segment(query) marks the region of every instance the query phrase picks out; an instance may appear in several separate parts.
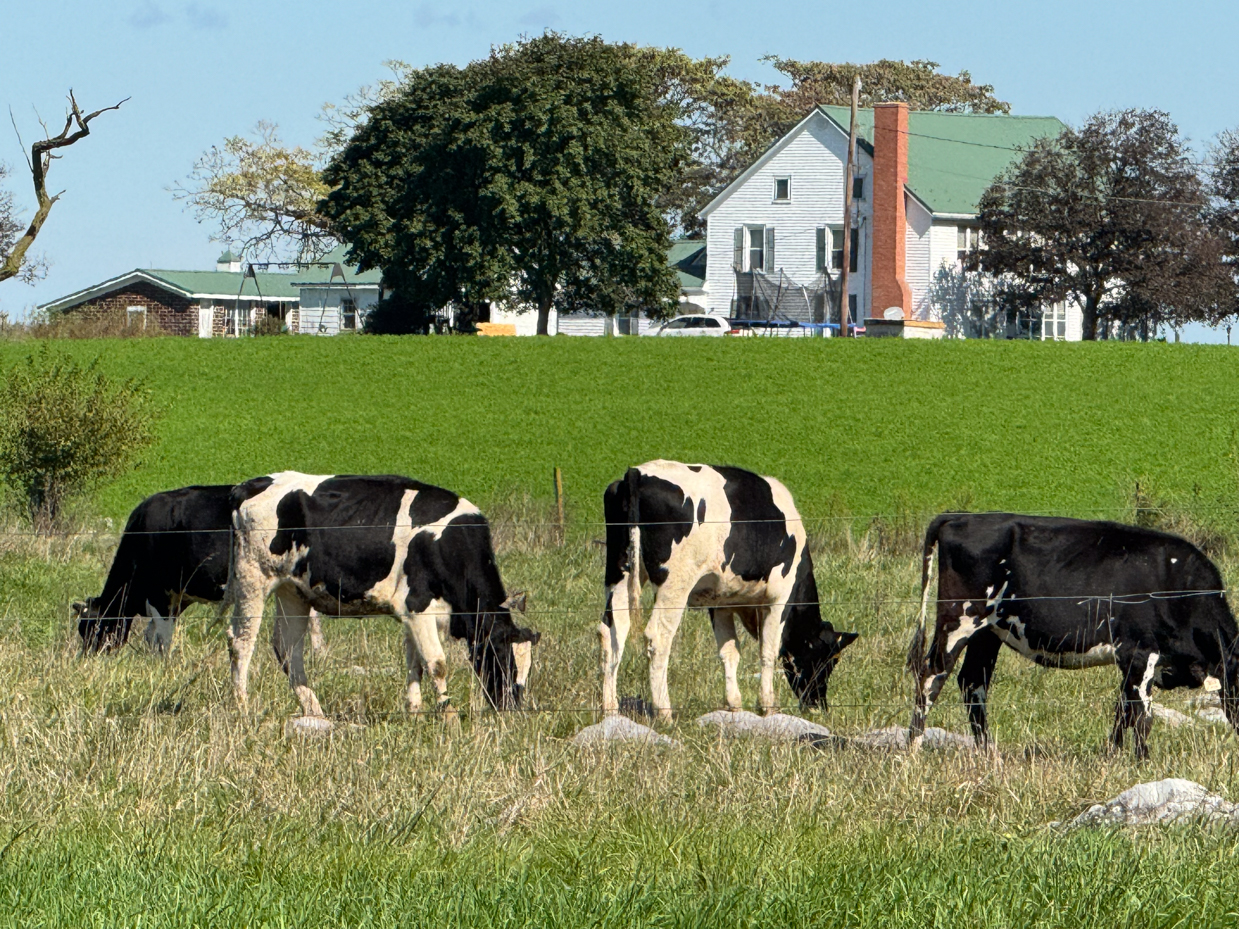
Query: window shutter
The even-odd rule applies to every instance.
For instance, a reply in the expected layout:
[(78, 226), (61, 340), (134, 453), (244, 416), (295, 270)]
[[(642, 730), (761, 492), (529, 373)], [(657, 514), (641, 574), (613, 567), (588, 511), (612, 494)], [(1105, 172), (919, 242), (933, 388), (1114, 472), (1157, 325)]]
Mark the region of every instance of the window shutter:
[(824, 272), (826, 266), (826, 234), (827, 230), (822, 227), (816, 228), (816, 257), (815, 268), (818, 273)]
[(765, 266), (764, 270), (768, 273), (772, 273), (776, 270), (775, 255), (775, 230), (773, 226), (767, 226), (765, 229), (765, 247), (764, 252)]
[(742, 271), (744, 267), (744, 241), (745, 239), (743, 227), (735, 227), (734, 231), (733, 248), (733, 270), (738, 271)]
[(858, 270), (858, 262), (860, 245), (859, 230), (858, 226), (851, 229), (851, 237), (849, 257), (849, 271), (855, 274)]

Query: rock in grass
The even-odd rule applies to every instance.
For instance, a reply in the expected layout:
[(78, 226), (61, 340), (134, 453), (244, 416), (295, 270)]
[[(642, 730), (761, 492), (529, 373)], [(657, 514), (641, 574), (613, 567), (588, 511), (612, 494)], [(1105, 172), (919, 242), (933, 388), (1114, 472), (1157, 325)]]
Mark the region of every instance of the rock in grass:
[(1193, 725), (1195, 722), (1191, 717), (1175, 710), (1154, 702), (1150, 706), (1150, 714), (1155, 718), (1163, 721), (1173, 728), (1175, 728), (1185, 725)]
[[(904, 749), (908, 747), (908, 731), (906, 727), (893, 726), (880, 729), (872, 730), (852, 739), (851, 743), (863, 747), (885, 749)], [(921, 745), (925, 749), (975, 749), (975, 743), (972, 738), (948, 731), (937, 727), (930, 727), (925, 729)]]
[(1195, 715), (1199, 718), (1207, 722), (1213, 723), (1228, 724), (1228, 720), (1223, 709), (1219, 707), (1210, 706), (1197, 710)]
[(286, 725), (286, 733), (290, 735), (319, 736), (330, 733), (334, 727), (331, 721), (323, 717), (301, 716), (290, 719)]
[(1071, 821), (1069, 827), (1116, 825), (1133, 826), (1169, 823), (1186, 820), (1198, 820), (1208, 822), (1239, 819), (1239, 806), (1207, 791), (1202, 785), (1185, 779), (1171, 778), (1136, 785), (1104, 804), (1094, 805)]
[(716, 710), (698, 718), (697, 723), (701, 727), (716, 726), (722, 735), (731, 736), (750, 735), (763, 738), (783, 740), (795, 740), (807, 737), (818, 737), (827, 738), (831, 736), (830, 730), (826, 727), (803, 718), (787, 714), (775, 714), (763, 717), (749, 711)]
[(572, 739), (573, 743), (579, 745), (595, 745), (610, 742), (643, 742), (649, 744), (671, 745), (676, 746), (679, 742), (659, 733), (624, 716), (616, 714), (606, 716), (600, 723), (583, 728)]

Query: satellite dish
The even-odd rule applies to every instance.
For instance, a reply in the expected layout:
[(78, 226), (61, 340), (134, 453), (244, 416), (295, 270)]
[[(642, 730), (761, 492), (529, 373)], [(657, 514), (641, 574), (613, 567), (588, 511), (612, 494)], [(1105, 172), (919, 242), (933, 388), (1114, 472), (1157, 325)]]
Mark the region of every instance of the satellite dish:
[(896, 321), (904, 319), (904, 314), (902, 308), (892, 306), (883, 311), (883, 319), (889, 321)]

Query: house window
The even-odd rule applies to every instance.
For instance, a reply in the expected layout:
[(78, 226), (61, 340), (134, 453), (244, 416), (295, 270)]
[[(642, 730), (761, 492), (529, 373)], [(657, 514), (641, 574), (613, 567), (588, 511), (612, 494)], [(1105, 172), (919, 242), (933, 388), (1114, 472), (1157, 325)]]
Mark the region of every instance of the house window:
[(343, 297), (340, 302), (341, 328), (345, 330), (355, 330), (357, 327), (357, 312), (355, 300), (351, 297)]
[(852, 196), (854, 200), (864, 200), (865, 178), (862, 176), (857, 176), (853, 178), (853, 187)]
[(129, 328), (135, 328), (144, 330), (146, 326), (146, 313), (147, 311), (145, 306), (129, 306), (126, 308), (127, 318), (127, 324)]
[(783, 202), (790, 201), (790, 178), (776, 178), (774, 182), (774, 200), (777, 202)]
[(251, 322), (251, 306), (247, 303), (235, 303), (227, 308), (225, 334), (231, 336), (240, 336), (249, 333)]
[(963, 226), (957, 226), (957, 260), (962, 263), (965, 259), (968, 252), (980, 248), (980, 231), (977, 227)]
[(1041, 339), (1061, 341), (1066, 339), (1066, 308), (1064, 304), (1054, 304), (1043, 309), (1041, 332)]
[(759, 225), (747, 227), (748, 243), (748, 262), (747, 271), (765, 270), (766, 266), (765, 244), (766, 234), (766, 227)]
[[(831, 239), (830, 270), (835, 272), (842, 270), (843, 254), (843, 232), (842, 227), (830, 227)], [(851, 238), (849, 258), (849, 271), (855, 274), (858, 270), (859, 242), (859, 229), (854, 227), (851, 232)]]

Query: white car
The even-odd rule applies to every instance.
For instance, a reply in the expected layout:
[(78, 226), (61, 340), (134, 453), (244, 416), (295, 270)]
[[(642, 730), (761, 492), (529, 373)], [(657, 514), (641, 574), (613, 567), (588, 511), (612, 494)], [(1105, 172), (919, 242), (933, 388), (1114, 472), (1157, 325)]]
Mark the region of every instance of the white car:
[(728, 334), (730, 327), (728, 320), (719, 317), (696, 315), (694, 316), (682, 316), (669, 320), (651, 334), (658, 336), (675, 337), (694, 336), (722, 336)]

